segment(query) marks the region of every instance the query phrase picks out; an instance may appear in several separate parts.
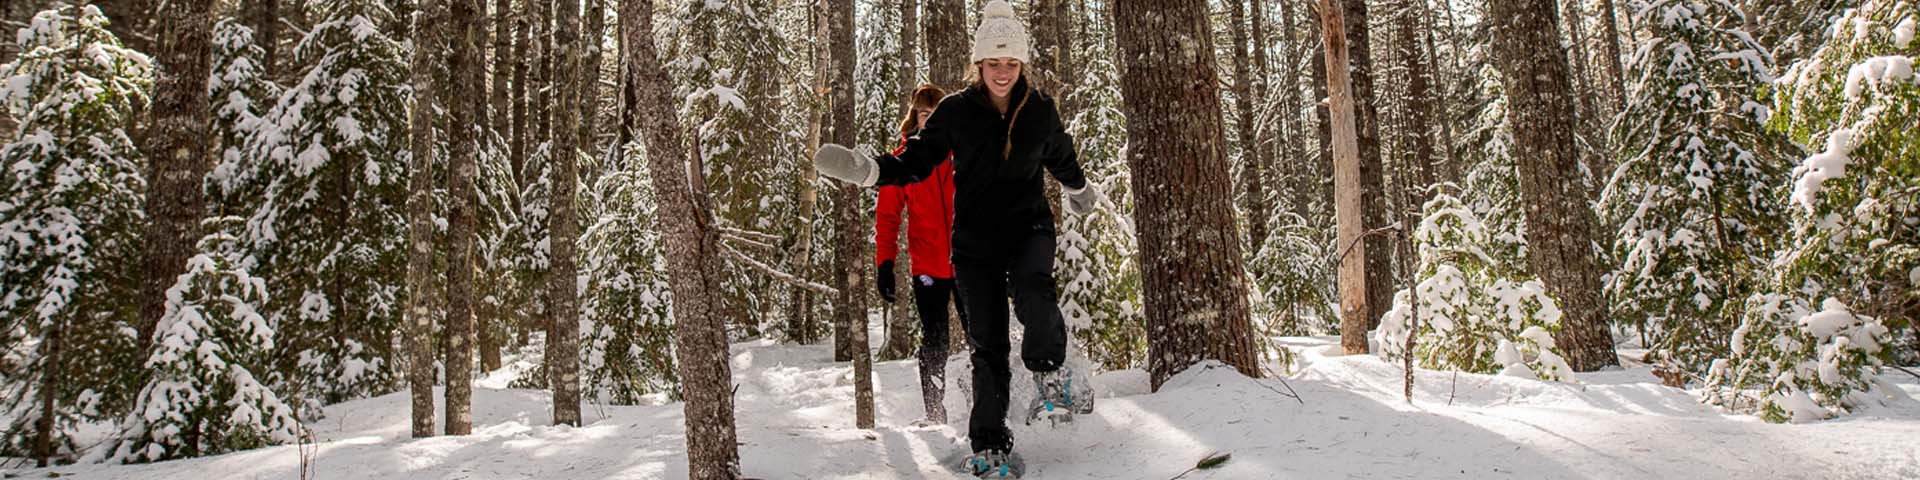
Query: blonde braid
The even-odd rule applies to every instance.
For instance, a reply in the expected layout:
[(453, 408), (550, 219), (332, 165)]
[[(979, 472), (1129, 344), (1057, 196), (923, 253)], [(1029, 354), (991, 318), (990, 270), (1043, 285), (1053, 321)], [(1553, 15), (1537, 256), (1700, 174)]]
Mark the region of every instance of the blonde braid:
[[(1006, 135), (1006, 140), (1003, 149), (1003, 160), (1010, 158), (1011, 150), (1013, 129), (1017, 121), (1018, 116), (1032, 94), (1033, 86), (1029, 83), (1028, 88), (1023, 94), (1021, 101), (1015, 105), (1012, 114), (1009, 119), (1009, 124)], [(1023, 74), (1021, 79), (1025, 81), (1025, 75)]]

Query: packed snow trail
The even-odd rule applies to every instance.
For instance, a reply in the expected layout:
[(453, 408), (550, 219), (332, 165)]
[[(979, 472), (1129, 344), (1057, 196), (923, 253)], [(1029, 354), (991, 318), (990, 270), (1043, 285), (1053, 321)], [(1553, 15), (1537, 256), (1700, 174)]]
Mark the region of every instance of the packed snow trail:
[[(1232, 453), (1232, 460), (1217, 469), (1188, 472), (1187, 479), (1466, 478), (1920, 478), (1920, 403), (1905, 397), (1835, 421), (1802, 425), (1770, 425), (1750, 417), (1724, 415), (1684, 392), (1663, 386), (1644, 368), (1581, 375), (1583, 385), (1447, 372), (1420, 371), (1414, 405), (1401, 400), (1400, 369), (1373, 356), (1327, 357), (1321, 353), (1337, 346), (1332, 338), (1280, 338), (1302, 354), (1297, 375), (1281, 381), (1248, 379), (1219, 364), (1201, 365), (1173, 378), (1156, 394), (1148, 394), (1146, 373), (1130, 370), (1099, 375), (1099, 409), (1058, 427), (1012, 423), (1018, 450), (1027, 461), (1027, 479), (1167, 479), (1214, 452)], [(408, 398), (405, 392), (328, 407), (328, 417), (312, 425), (320, 443), (314, 467), (318, 479), (516, 478), (685, 479), (681, 405), (585, 406), (583, 427), (551, 427), (546, 391), (503, 389), (515, 366), (476, 383), (473, 436), (408, 439)], [(764, 479), (824, 479), (961, 478), (942, 462), (965, 449), (966, 389), (948, 389), (949, 424), (911, 427), (923, 415), (914, 360), (875, 363), (878, 428), (870, 431), (853, 428), (851, 366), (829, 362), (830, 347), (778, 345), (763, 341), (733, 345), (743, 474)], [(52, 468), (72, 479), (298, 479), (297, 447), (284, 446), (208, 458), (130, 466), (85, 464)], [(1920, 381), (1896, 372), (1885, 377), (1909, 395), (1920, 394)], [(955, 355), (948, 370), (963, 377), (967, 360)], [(26, 470), (24, 478), (44, 478), (44, 470)]]

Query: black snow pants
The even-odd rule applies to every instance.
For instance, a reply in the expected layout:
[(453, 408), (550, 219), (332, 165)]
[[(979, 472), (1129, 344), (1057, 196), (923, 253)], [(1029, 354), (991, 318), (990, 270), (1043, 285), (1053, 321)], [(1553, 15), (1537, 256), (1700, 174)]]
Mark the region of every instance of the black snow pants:
[(1009, 407), (1010, 367), (1009, 314), (1007, 296), (1011, 293), (1015, 312), (1025, 328), (1021, 357), (1027, 369), (1036, 373), (1057, 370), (1065, 360), (1067, 335), (1052, 276), (1056, 239), (1049, 223), (1004, 239), (987, 256), (980, 258), (954, 256), (954, 265), (960, 296), (967, 312), (969, 344), (973, 350), (971, 360), (974, 395), (968, 433), (973, 451), (1010, 450), (1013, 442), (1004, 418)]
[(957, 301), (955, 280), (950, 278), (939, 278), (923, 275), (911, 278), (912, 288), (921, 327), (921, 343), (917, 352), (924, 400), (929, 420), (944, 424), (946, 417), (944, 402), (945, 370), (951, 341), (949, 337), (950, 323), (947, 305), (953, 299), (963, 328), (967, 328), (966, 323), (968, 316), (964, 301)]

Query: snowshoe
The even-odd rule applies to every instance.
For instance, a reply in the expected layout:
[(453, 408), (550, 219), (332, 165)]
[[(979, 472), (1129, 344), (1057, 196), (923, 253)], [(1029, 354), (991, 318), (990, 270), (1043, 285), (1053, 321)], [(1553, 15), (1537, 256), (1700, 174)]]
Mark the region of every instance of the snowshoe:
[(1083, 378), (1077, 378), (1071, 367), (1063, 366), (1057, 370), (1049, 372), (1035, 372), (1034, 377), (1037, 393), (1030, 403), (1027, 422), (1029, 425), (1035, 420), (1045, 419), (1053, 424), (1072, 422), (1075, 414), (1090, 414), (1093, 410), (1095, 401), (1092, 386)]
[(1020, 478), (1024, 473), (1024, 461), (1017, 455), (1010, 451), (986, 450), (968, 455), (962, 459), (960, 467), (961, 472), (980, 478)]

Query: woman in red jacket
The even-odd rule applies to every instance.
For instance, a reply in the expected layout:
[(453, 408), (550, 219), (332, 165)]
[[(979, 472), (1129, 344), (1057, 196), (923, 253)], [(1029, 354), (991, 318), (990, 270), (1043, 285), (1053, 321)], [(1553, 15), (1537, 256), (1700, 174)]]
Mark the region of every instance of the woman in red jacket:
[[(911, 259), (911, 285), (921, 324), (921, 346), (917, 351), (927, 422), (944, 425), (946, 418), (943, 401), (944, 369), (948, 357), (949, 333), (948, 301), (955, 300), (964, 326), (966, 315), (963, 302), (957, 302), (953, 268), (950, 258), (950, 240), (953, 218), (953, 169), (950, 162), (943, 162), (923, 181), (903, 186), (886, 186), (879, 189), (876, 216), (876, 285), (881, 296), (889, 303), (896, 301), (895, 276), (897, 241), (903, 209), (907, 212), (908, 253)], [(905, 148), (906, 139), (924, 126), (926, 120), (946, 94), (935, 85), (923, 84), (914, 90), (910, 97), (911, 108), (900, 124), (901, 149)]]

